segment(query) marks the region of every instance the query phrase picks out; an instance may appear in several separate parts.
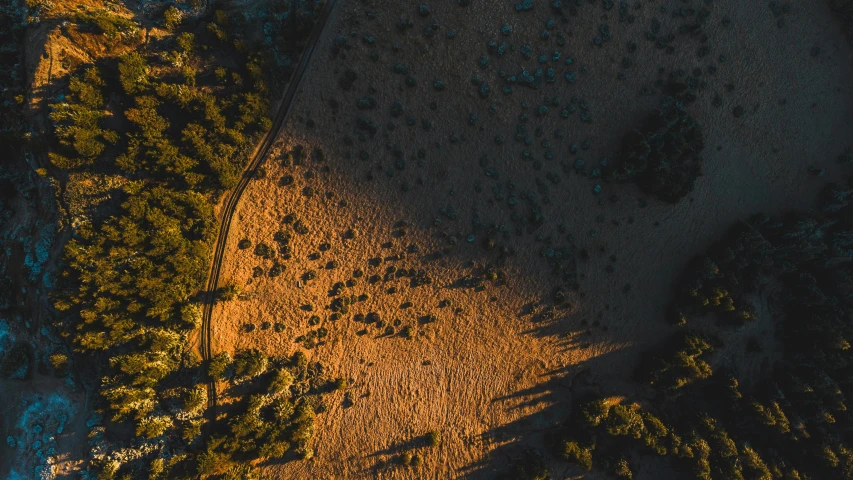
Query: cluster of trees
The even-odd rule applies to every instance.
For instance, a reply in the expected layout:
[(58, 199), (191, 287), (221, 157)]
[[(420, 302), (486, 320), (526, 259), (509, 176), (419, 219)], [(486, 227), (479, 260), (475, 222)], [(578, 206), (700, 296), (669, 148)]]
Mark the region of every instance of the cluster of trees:
[(244, 399), (230, 415), (227, 431), (213, 437), (199, 458), (199, 473), (202, 477), (223, 474), (243, 460), (252, 459), (310, 458), (314, 455), (309, 443), (314, 433), (315, 414), (323, 410), (321, 399), (322, 394), (335, 389), (337, 384), (325, 378), (321, 364), (308, 362), (304, 353), (298, 352), (289, 358), (269, 358), (260, 351), (253, 349), (237, 352), (233, 361), (225, 354), (220, 354), (211, 361), (209, 373), (214, 378), (230, 380), (233, 384), (250, 385), (250, 390), (244, 395)]
[(62, 146), (74, 151), (70, 159), (55, 152), (50, 153), (53, 163), (64, 170), (91, 165), (97, 157), (103, 153), (108, 143), (113, 144), (118, 140), (118, 133), (101, 127), (106, 114), (104, 97), (102, 91), (105, 84), (100, 75), (100, 71), (95, 67), (88, 67), (79, 75), (71, 78), (68, 88), (69, 101), (56, 104), (50, 116), (54, 124), (54, 133)]
[[(164, 54), (174, 64), (182, 65), (174, 75), (151, 76), (153, 56), (132, 52), (120, 56), (116, 68), (90, 66), (71, 79), (65, 99), (55, 104), (51, 116), (60, 145), (51, 154), (52, 164), (64, 170), (88, 169), (117, 170), (129, 176), (145, 175), (176, 187), (204, 192), (233, 187), (238, 182), (247, 150), (260, 133), (270, 126), (266, 88), (258, 56), (250, 56), (242, 73), (253, 81), (245, 86), (240, 72), (232, 71), (232, 85), (200, 85), (197, 80), (197, 65), (202, 61), (196, 54), (196, 36), (189, 31), (176, 36), (175, 49)], [(117, 132), (107, 128), (106, 94), (122, 93), (124, 131)], [(102, 77), (118, 77), (119, 85), (110, 85)], [(160, 64), (158, 70), (169, 66)]]
[(781, 357), (771, 372), (744, 387), (728, 367), (712, 367), (714, 357), (718, 341), (687, 330), (676, 334), (663, 349), (648, 355), (638, 368), (637, 379), (653, 388), (657, 395), (649, 410), (599, 399), (580, 401), (574, 406), (569, 424), (554, 442), (563, 457), (590, 469), (595, 463), (613, 466), (615, 457), (626, 460), (644, 455), (666, 455), (676, 469), (701, 479), (853, 478), (853, 447), (848, 436), (853, 422), (846, 401), (853, 394), (851, 344), (853, 335), (853, 237), (853, 189), (848, 185), (830, 185), (822, 195), (821, 212), (791, 215), (781, 220), (758, 216), (733, 228), (726, 237), (688, 267), (673, 305), (673, 317), (688, 327), (715, 315), (723, 328), (733, 328), (755, 317), (750, 301), (764, 290), (780, 308), (772, 313)]
[(642, 190), (667, 202), (674, 203), (690, 193), (702, 171), (702, 152), (704, 148), (704, 138), (700, 127), (684, 108), (681, 101), (669, 96), (660, 108), (648, 117), (640, 128), (631, 132), (624, 137), (620, 151), (602, 171), (607, 180), (615, 182), (635, 182)]
[[(270, 126), (265, 70), (270, 58), (251, 53), (245, 24), (221, 10), (189, 21), (174, 6), (164, 10), (164, 22), (172, 35), (152, 40), (129, 53), (80, 67), (70, 78), (67, 90), (52, 104), (53, 138), (49, 153), (53, 168), (85, 178), (88, 173), (123, 176), (123, 186), (98, 222), (83, 221), (65, 246), (61, 277), (53, 293), (54, 306), (60, 313), (56, 326), (80, 354), (76, 361), (91, 361), (101, 381), (99, 410), (112, 422), (105, 425), (107, 441), (119, 441), (98, 449), (91, 466), (99, 478), (123, 478), (130, 474), (151, 478), (198, 478), (208, 451), (235, 457), (229, 474), (244, 479), (250, 473), (234, 462), (276, 456), (295, 449), (306, 456), (313, 423), (312, 397), (317, 367), (265, 359), (259, 352), (240, 353), (235, 361), (219, 358), (209, 366), (216, 378), (264, 379), (271, 390), (251, 399), (247, 412), (210, 427), (228, 433), (228, 441), (215, 441), (204, 447), (201, 435), (207, 402), (206, 375), (189, 347), (188, 334), (201, 324), (199, 293), (205, 283), (217, 226), (212, 207), (222, 190), (236, 185), (253, 142)], [(134, 21), (105, 11), (90, 11), (69, 19), (110, 38), (134, 31)], [(280, 431), (250, 423), (251, 414), (268, 422), (278, 414)], [(121, 445), (137, 445), (143, 453), (128, 455)], [(111, 427), (122, 424), (132, 426), (136, 439), (125, 438), (127, 429)]]

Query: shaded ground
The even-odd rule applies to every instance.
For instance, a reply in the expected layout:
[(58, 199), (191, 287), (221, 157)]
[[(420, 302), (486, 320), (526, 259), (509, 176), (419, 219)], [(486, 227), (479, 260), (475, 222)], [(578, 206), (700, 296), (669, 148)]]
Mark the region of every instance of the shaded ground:
[[(559, 48), (534, 42), (551, 15), (544, 6), (516, 15), (509, 5), (434, 6), (426, 19), (419, 16), (417, 2), (342, 2), (307, 77), (276, 157), (268, 161), (266, 178), (251, 183), (236, 213), (221, 281), (242, 285), (243, 299), (218, 305), (213, 318), (213, 351), (255, 346), (283, 355), (301, 347), (294, 340), (323, 326), (329, 333), (308, 355), (330, 366), (330, 373), (350, 378), (351, 406), (341, 394), (318, 419), (314, 460), (269, 467), (273, 478), (491, 478), (522, 444), (542, 446), (540, 434), (567, 415), (572, 374), (589, 367), (606, 393), (628, 395), (636, 388), (628, 381), (638, 354), (656, 344), (669, 331), (661, 317), (681, 268), (736, 220), (758, 211), (773, 215), (800, 206), (827, 182), (850, 174), (834, 163), (853, 133), (850, 50), (822, 2), (798, 4), (780, 20), (763, 3), (714, 2), (708, 22), (710, 55), (697, 59), (698, 40), (682, 40), (669, 56), (642, 37), (657, 9), (637, 10), (634, 24), (617, 24), (618, 13), (590, 5), (554, 28), (565, 33), (566, 44), (558, 49), (590, 69), (572, 85), (563, 80), (536, 92), (516, 85), (511, 96), (503, 96), (496, 70), (536, 69), (539, 50)], [(705, 173), (691, 195), (674, 207), (644, 198), (633, 187), (605, 185), (598, 197), (591, 192), (597, 180), (572, 172), (577, 157), (585, 159), (588, 171), (613, 152), (623, 134), (660, 102), (653, 82), (673, 70), (701, 68), (707, 85), (689, 110), (706, 131)], [(269, 277), (274, 261), (253, 254), (257, 242), (277, 247), (272, 237), (293, 214), (309, 229), (307, 234), (293, 233), (291, 257), (279, 276)], [(357, 268), (366, 274), (344, 292), (371, 296), (334, 321), (329, 306), (333, 284), (349, 280)], [(515, 51), (491, 59), (487, 71), (477, 65), (490, 40), (535, 44), (533, 60), (525, 60)], [(301, 166), (283, 166), (279, 159), (294, 144), (323, 147), (323, 161), (313, 155)], [(388, 268), (423, 270), (433, 283), (413, 288), (409, 275), (369, 284), (370, 275), (384, 275)], [(558, 117), (572, 95), (591, 105), (591, 123)], [(553, 278), (546, 251), (565, 247), (577, 252), (577, 263), (566, 259), (562, 275)], [(422, 453), (426, 464), (418, 469), (387, 465), (402, 446)], [(539, 301), (551, 298), (555, 286), (564, 289), (566, 302), (549, 320), (543, 317)], [(408, 442), (433, 429), (443, 433), (443, 445), (427, 449)], [(395, 327), (393, 336), (353, 318), (373, 312)], [(530, 147), (514, 141), (519, 113), (528, 113), (527, 132), (535, 139)], [(614, 38), (601, 48), (591, 41), (602, 22), (609, 22)], [(476, 75), (491, 85), (492, 94), (484, 101), (469, 79)], [(562, 96), (560, 107), (536, 116), (544, 97)], [(414, 26), (402, 37), (395, 28), (398, 17), (411, 18)], [(357, 73), (350, 90), (341, 89), (339, 81), (348, 69)], [(579, 471), (558, 462), (551, 470), (557, 478)], [(507, 278), (505, 287), (484, 278), (490, 268)], [(681, 24), (668, 15), (659, 15), (665, 32)], [(332, 54), (337, 33), (351, 46)], [(359, 110), (361, 97), (372, 97), (376, 108)], [(636, 478), (662, 478), (655, 466)], [(412, 340), (398, 335), (405, 326), (414, 327)], [(399, 99), (404, 113), (392, 117), (392, 104)], [(520, 223), (539, 211), (542, 223)], [(430, 38), (422, 32), (432, 22), (439, 26)], [(394, 65), (404, 63), (410, 73), (394, 74)], [(505, 23), (513, 27), (509, 38), (498, 33)], [(809, 174), (809, 167), (826, 169), (823, 177)], [(632, 38), (639, 46), (632, 55), (625, 48)], [(252, 249), (237, 248), (243, 238), (252, 240)], [(482, 248), (486, 237), (497, 242), (493, 250)], [(416, 87), (405, 87), (406, 75), (416, 77)], [(571, 144), (591, 146), (572, 155)], [(622, 57), (632, 58), (632, 67), (622, 69)], [(343, 238), (350, 227), (358, 231), (354, 239)], [(308, 270), (315, 270), (315, 280), (301, 279)], [(441, 92), (432, 87), (438, 78), (446, 85)], [(520, 154), (527, 147), (533, 158), (526, 162)], [(737, 105), (745, 110), (739, 119), (732, 114)], [(308, 325), (313, 314), (321, 323)], [(562, 140), (551, 134), (562, 128)]]

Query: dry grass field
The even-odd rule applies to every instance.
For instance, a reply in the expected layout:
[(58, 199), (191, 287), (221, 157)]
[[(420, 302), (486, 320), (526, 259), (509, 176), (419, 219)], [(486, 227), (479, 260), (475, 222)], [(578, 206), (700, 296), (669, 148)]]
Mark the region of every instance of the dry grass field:
[[(567, 416), (576, 373), (588, 369), (604, 395), (642, 395), (630, 380), (636, 357), (670, 332), (662, 317), (681, 267), (735, 221), (755, 212), (778, 213), (798, 207), (828, 182), (850, 173), (834, 159), (853, 142), (853, 55), (823, 2), (798, 2), (778, 20), (764, 2), (718, 1), (709, 6), (709, 24), (726, 26), (705, 30), (712, 53), (697, 58), (698, 40), (679, 36), (670, 55), (643, 37), (653, 16), (660, 17), (665, 32), (680, 25), (654, 1), (634, 13), (635, 23), (618, 23), (618, 11), (587, 4), (563, 23), (540, 1), (532, 12), (514, 13), (509, 3), (475, 2), (464, 8), (453, 2), (431, 2), (429, 17), (419, 16), (417, 2), (340, 1), (282, 134), (277, 154), (266, 161), (266, 175), (250, 184), (236, 212), (220, 284), (236, 284), (243, 290), (239, 299), (218, 304), (213, 319), (214, 352), (256, 347), (272, 354), (288, 354), (309, 344), (308, 356), (327, 365), (329, 376), (349, 378), (349, 387), (335, 394), (317, 421), (313, 460), (266, 466), (267, 478), (494, 478), (521, 445), (542, 446), (542, 434)], [(628, 185), (611, 185), (573, 171), (580, 157), (590, 169), (617, 150), (621, 138), (662, 99), (655, 80), (681, 68), (689, 72), (698, 67), (705, 86), (689, 109), (705, 133), (704, 173), (691, 194), (676, 205), (663, 204)], [(574, 57), (577, 83), (565, 82), (561, 68), (556, 82), (535, 90), (516, 85), (512, 95), (503, 95), (499, 68), (513, 75), (525, 68), (538, 69), (537, 56), (546, 49)], [(517, 46), (485, 70), (477, 64), (492, 39)], [(591, 122), (558, 115), (573, 95), (590, 106)], [(392, 458), (403, 451), (420, 452), (425, 464), (417, 468), (394, 465)], [(276, 255), (278, 231), (290, 234), (290, 259)], [(614, 38), (601, 47), (593, 43), (599, 25), (609, 23)], [(514, 141), (521, 113), (526, 115), (530, 146)], [(635, 478), (667, 478), (655, 464), (646, 464)], [(422, 437), (431, 429), (442, 433), (441, 446), (424, 447)], [(554, 464), (555, 479), (581, 474), (575, 467)], [(549, 18), (557, 19), (549, 44), (537, 41)], [(305, 147), (305, 160), (285, 161), (295, 145)], [(526, 41), (534, 45), (532, 59), (526, 60), (517, 51)], [(412, 18), (413, 27), (401, 35), (396, 26), (399, 18)], [(261, 242), (272, 247), (274, 260), (255, 254)], [(539, 106), (559, 95), (559, 105), (540, 115)], [(492, 86), (487, 100), (477, 94), (483, 80)], [(562, 270), (555, 277), (552, 261), (563, 253)], [(559, 307), (550, 310), (555, 288), (561, 289)], [(565, 34), (565, 46), (555, 46), (557, 31)], [(505, 23), (513, 28), (509, 37), (499, 33)], [(340, 299), (355, 299), (339, 313)], [(590, 146), (572, 155), (571, 144)], [(406, 65), (409, 73), (394, 73), (397, 65)], [(351, 86), (341, 79), (355, 71)], [(625, 47), (636, 39), (636, 53)]]

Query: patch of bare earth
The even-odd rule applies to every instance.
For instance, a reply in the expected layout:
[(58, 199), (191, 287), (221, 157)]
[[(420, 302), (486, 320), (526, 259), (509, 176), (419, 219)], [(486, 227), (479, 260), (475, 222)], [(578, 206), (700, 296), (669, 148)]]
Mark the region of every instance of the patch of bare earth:
[[(541, 434), (568, 415), (572, 373), (589, 367), (613, 395), (632, 395), (636, 386), (629, 380), (638, 354), (657, 345), (670, 331), (662, 319), (675, 281), (688, 259), (705, 249), (734, 222), (756, 212), (775, 214), (807, 205), (825, 183), (850, 174), (834, 162), (853, 132), (853, 98), (850, 50), (822, 2), (797, 3), (782, 29), (764, 3), (728, 1), (713, 3), (710, 56), (698, 59), (694, 45), (668, 56), (643, 38), (654, 9), (638, 10), (635, 24), (617, 24), (616, 15), (591, 6), (557, 28), (572, 33), (562, 51), (590, 69), (572, 86), (561, 80), (537, 93), (517, 86), (512, 96), (504, 96), (494, 67), (484, 72), (477, 64), (489, 40), (534, 43), (550, 14), (544, 5), (523, 16), (492, 2), (474, 2), (467, 8), (434, 5), (426, 21), (417, 15), (418, 2), (339, 2), (283, 132), (280, 151), (267, 161), (267, 176), (251, 183), (235, 213), (220, 282), (242, 286), (242, 299), (218, 304), (212, 319), (215, 352), (256, 346), (271, 354), (288, 354), (302, 347), (294, 340), (322, 326), (329, 334), (307, 354), (328, 367), (329, 375), (348, 377), (354, 404), (346, 406), (342, 391), (332, 395), (326, 412), (318, 416), (314, 460), (267, 466), (268, 478), (492, 478), (492, 464), (505, 465), (517, 443), (544, 447)], [(615, 151), (622, 136), (656, 106), (661, 96), (637, 94), (643, 85), (653, 88), (659, 69), (706, 68), (715, 65), (718, 72), (701, 76), (708, 86), (689, 110), (706, 132), (705, 172), (688, 198), (673, 206), (645, 198), (631, 186), (605, 185), (600, 196), (591, 194), (595, 180), (571, 172), (578, 156), (591, 166)], [(590, 252), (589, 260), (577, 259), (578, 291), (566, 289), (569, 305), (547, 320), (535, 306), (572, 281), (553, 276), (543, 253), (566, 245)], [(308, 234), (293, 234), (292, 255), (280, 276), (269, 277), (273, 262), (252, 254), (259, 241), (276, 248), (274, 233), (294, 230), (282, 220), (292, 214), (306, 225)], [(530, 149), (542, 160), (541, 141), (548, 139), (553, 156), (537, 169), (519, 155), (524, 146), (513, 141), (521, 101), (528, 101), (529, 133), (541, 126), (545, 133)], [(558, 107), (543, 117), (535, 116), (543, 95), (580, 96), (592, 106), (592, 123), (561, 119)], [(331, 320), (332, 285), (349, 280), (357, 268), (366, 273), (344, 295), (370, 294), (337, 320)], [(325, 160), (309, 159), (302, 166), (282, 166), (282, 152), (295, 144), (323, 148)], [(370, 275), (384, 276), (390, 267), (428, 274), (433, 283), (412, 288), (409, 275), (368, 283)], [(384, 464), (407, 447), (424, 455), (425, 465), (416, 469)], [(513, 52), (492, 61), (513, 74), (536, 65)], [(478, 276), (491, 267), (505, 274), (506, 286), (485, 280), (479, 289), (457, 280)], [(392, 336), (354, 319), (354, 315), (374, 312), (395, 329)], [(429, 449), (410, 442), (431, 429), (443, 433), (443, 445)], [(615, 38), (602, 48), (590, 41), (607, 16)], [(539, 227), (515, 229), (536, 203), (544, 219)], [(469, 80), (475, 74), (492, 84), (491, 96), (483, 101)], [(360, 141), (357, 119), (373, 119), (379, 132)], [(405, 62), (418, 85), (410, 89), (391, 67)], [(631, 69), (619, 65), (631, 38), (639, 42)], [(664, 478), (665, 465), (649, 464), (636, 478)], [(551, 468), (556, 479), (581, 474), (576, 468), (557, 462)], [(351, 90), (341, 90), (337, 81), (348, 68), (358, 74)], [(398, 17), (412, 18), (415, 26), (403, 37), (394, 27)], [(341, 33), (353, 47), (332, 55), (333, 38)], [(367, 94), (376, 100), (376, 110), (359, 111), (355, 104)], [(572, 156), (569, 144), (589, 140), (592, 148)], [(399, 118), (387, 113), (398, 99), (405, 110)], [(512, 37), (504, 38), (498, 32), (504, 22), (513, 25)], [(507, 226), (507, 233), (474, 227), (474, 219), (484, 226)], [(421, 33), (432, 22), (440, 26), (431, 39)], [(403, 169), (392, 155), (395, 146), (404, 152)], [(807, 173), (810, 166), (827, 170), (820, 178)], [(411, 340), (399, 335), (406, 325), (415, 329)], [(485, 237), (496, 239), (496, 249), (483, 248)], [(237, 248), (243, 238), (253, 241), (250, 250)], [(431, 88), (437, 78), (446, 84), (442, 92)], [(723, 98), (723, 107), (712, 106), (715, 92)], [(743, 118), (732, 116), (734, 106), (744, 107)], [(309, 269), (317, 272), (315, 280), (301, 280)], [(355, 239), (343, 238), (349, 228), (359, 231)], [(732, 20), (729, 27), (717, 27), (725, 15)], [(475, 127), (467, 124), (472, 112), (479, 116)], [(507, 203), (511, 193), (520, 200), (514, 208)], [(313, 314), (322, 320), (316, 327), (307, 323)], [(281, 178), (290, 175), (294, 183), (283, 187)], [(558, 184), (546, 179), (547, 172), (559, 176)], [(566, 132), (563, 139), (551, 135), (557, 128)], [(432, 130), (423, 130), (422, 120), (431, 120)]]

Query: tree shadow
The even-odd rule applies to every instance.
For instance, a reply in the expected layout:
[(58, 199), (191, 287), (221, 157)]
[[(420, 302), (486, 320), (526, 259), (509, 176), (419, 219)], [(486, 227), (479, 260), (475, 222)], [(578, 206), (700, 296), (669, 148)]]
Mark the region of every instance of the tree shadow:
[(609, 362), (608, 356), (615, 354), (624, 355), (622, 351), (614, 350), (609, 353), (601, 355), (580, 363), (549, 371), (540, 376), (541, 380), (535, 386), (520, 390), (508, 395), (492, 398), (493, 407), (510, 411), (532, 407), (537, 408), (536, 412), (506, 424), (491, 429), (481, 434), (481, 441), (490, 445), (496, 445), (485, 458), (457, 470), (458, 477), (473, 479), (485, 478), (516, 479), (514, 470), (526, 463), (532, 462), (531, 453), (547, 466), (554, 478), (566, 478), (566, 474), (578, 475), (582, 473), (581, 468), (559, 459), (554, 453), (558, 446), (555, 440), (570, 418), (574, 401), (595, 396), (621, 395), (626, 393), (622, 385), (611, 383), (593, 373), (602, 370), (600, 364)]

